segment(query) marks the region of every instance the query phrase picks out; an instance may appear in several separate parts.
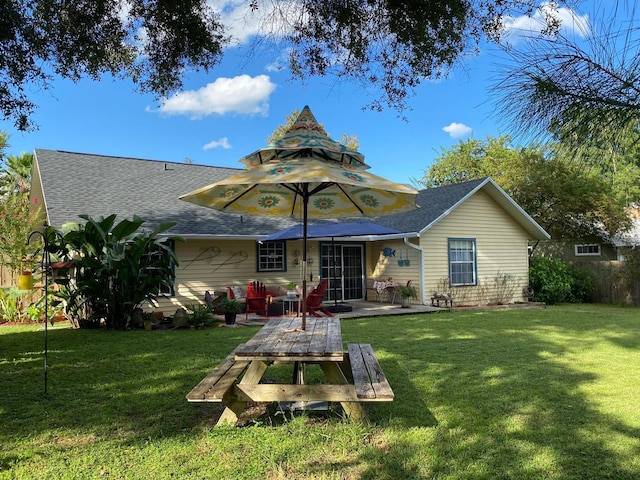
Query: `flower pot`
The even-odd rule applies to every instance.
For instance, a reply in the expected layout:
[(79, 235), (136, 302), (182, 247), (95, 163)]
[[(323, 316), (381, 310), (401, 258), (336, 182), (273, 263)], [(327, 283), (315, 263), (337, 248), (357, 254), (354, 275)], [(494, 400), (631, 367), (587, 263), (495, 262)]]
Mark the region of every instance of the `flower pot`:
[(231, 325), (235, 324), (237, 313), (233, 312), (225, 312), (224, 317), (225, 315), (225, 324), (230, 325)]
[(404, 308), (409, 308), (411, 305), (411, 297), (409, 296), (405, 297), (401, 297), (401, 307)]
[(25, 271), (20, 275), (18, 277), (18, 288), (21, 290), (29, 290), (33, 289), (33, 283), (34, 285), (33, 278), (31, 272)]

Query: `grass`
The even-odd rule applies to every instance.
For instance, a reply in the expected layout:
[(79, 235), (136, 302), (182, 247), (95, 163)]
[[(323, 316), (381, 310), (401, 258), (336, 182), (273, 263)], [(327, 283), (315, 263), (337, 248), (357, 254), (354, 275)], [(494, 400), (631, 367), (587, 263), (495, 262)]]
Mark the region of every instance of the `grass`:
[[(111, 332), (86, 330), (49, 330), (48, 396), (43, 393), (43, 332), (31, 327), (0, 327), (0, 479), (44, 478), (209, 479), (453, 479), (500, 478), (527, 479), (640, 478), (640, 317), (638, 309), (597, 305), (570, 305), (537, 310), (474, 311), (343, 320), (343, 341), (371, 343), (396, 394), (395, 402), (366, 405), (377, 425), (363, 426), (343, 419), (338, 406), (329, 417), (298, 416), (290, 418), (269, 409), (266, 416), (258, 413), (241, 428), (213, 428), (222, 407), (187, 403), (183, 396), (236, 346), (251, 337), (259, 327), (228, 329)], [(278, 370), (270, 375), (289, 375)]]

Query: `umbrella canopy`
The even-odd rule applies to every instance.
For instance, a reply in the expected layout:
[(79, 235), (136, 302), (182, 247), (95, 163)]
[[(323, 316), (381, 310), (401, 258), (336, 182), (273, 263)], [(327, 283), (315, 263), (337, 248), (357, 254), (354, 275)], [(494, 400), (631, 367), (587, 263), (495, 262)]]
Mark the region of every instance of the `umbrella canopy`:
[[(369, 222), (357, 222), (355, 223), (331, 223), (315, 225), (308, 225), (307, 238), (325, 238), (370, 235), (379, 235), (398, 234), (403, 232)], [(268, 241), (278, 241), (300, 239), (303, 237), (303, 224), (297, 224), (264, 237), (260, 239), (261, 242)]]
[(349, 149), (344, 145), (331, 139), (322, 126), (315, 119), (308, 106), (305, 106), (295, 121), (284, 134), (284, 135), (273, 143), (239, 160), (249, 167), (265, 163), (275, 159), (293, 159), (303, 157), (307, 158), (312, 157), (324, 160), (336, 161), (342, 163), (354, 165), (366, 169), (370, 167), (364, 163), (364, 155), (358, 152)]
[[(365, 171), (367, 166), (359, 159), (363, 156), (331, 140), (314, 118), (307, 106), (282, 139), (290, 139), (258, 151), (242, 159), (249, 169), (182, 196), (182, 200), (229, 213), (301, 217), (303, 226), (303, 256), (302, 261), (303, 291), (306, 291), (306, 248), (308, 217), (321, 218), (337, 218), (343, 216), (377, 216), (408, 211), (416, 209), (417, 190), (405, 185), (395, 183)], [(303, 297), (302, 327), (306, 328), (306, 303)]]

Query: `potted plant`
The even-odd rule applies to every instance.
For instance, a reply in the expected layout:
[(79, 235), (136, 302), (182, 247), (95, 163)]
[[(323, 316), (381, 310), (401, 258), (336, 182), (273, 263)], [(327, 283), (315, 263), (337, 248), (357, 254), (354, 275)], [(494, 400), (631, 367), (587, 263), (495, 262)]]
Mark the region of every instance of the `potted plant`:
[(417, 293), (415, 288), (411, 285), (405, 285), (396, 287), (397, 291), (401, 298), (401, 305), (404, 309), (410, 307), (411, 303), (411, 299), (417, 299)]
[(240, 313), (242, 309), (242, 306), (238, 300), (226, 297), (222, 300), (222, 304), (221, 306), (224, 313), (225, 318), (225, 322), (227, 325), (231, 325), (235, 324), (236, 318), (237, 313)]
[(297, 284), (294, 282), (289, 282), (287, 285), (287, 297), (290, 298), (295, 298), (296, 296), (296, 288)]

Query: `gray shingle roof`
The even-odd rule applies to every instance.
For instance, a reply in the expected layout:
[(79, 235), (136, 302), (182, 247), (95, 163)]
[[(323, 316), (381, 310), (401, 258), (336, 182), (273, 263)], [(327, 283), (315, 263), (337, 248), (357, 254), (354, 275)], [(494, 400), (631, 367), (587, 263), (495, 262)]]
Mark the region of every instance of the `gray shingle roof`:
[[(179, 196), (237, 173), (240, 169), (89, 154), (40, 149), (35, 149), (35, 157), (40, 173), (49, 223), (57, 228), (68, 222), (80, 222), (78, 215), (86, 214), (96, 218), (115, 213), (119, 219), (130, 218), (135, 214), (146, 220), (145, 227), (152, 228), (165, 221), (177, 222), (170, 232), (177, 235), (191, 235), (246, 236), (258, 238), (291, 226), (300, 220), (274, 217), (227, 214), (179, 200)], [(486, 183), (486, 178), (458, 184), (421, 190), (417, 202), (422, 208), (415, 211), (367, 220), (408, 233), (421, 231), (445, 214), (477, 188)], [(344, 222), (357, 220), (344, 218)], [(321, 223), (311, 219), (309, 223)]]
[(215, 211), (179, 200), (178, 196), (237, 173), (240, 169), (225, 168), (200, 165), (67, 152), (53, 150), (35, 149), (35, 156), (40, 172), (46, 207), (51, 225), (58, 227), (67, 222), (81, 222), (79, 214), (86, 214), (96, 218), (116, 213), (119, 219), (130, 218), (135, 214), (146, 220), (145, 227), (152, 228), (165, 221), (177, 221), (170, 233), (181, 235), (219, 235), (258, 236), (272, 233), (280, 229), (295, 224), (294, 220), (254, 216), (240, 216)]
[(384, 217), (377, 217), (371, 221), (404, 232), (418, 232), (430, 225), (454, 206), (462, 199), (483, 183), (487, 179), (476, 180), (434, 188), (424, 189), (419, 192), (417, 203), (421, 208), (413, 211)]

